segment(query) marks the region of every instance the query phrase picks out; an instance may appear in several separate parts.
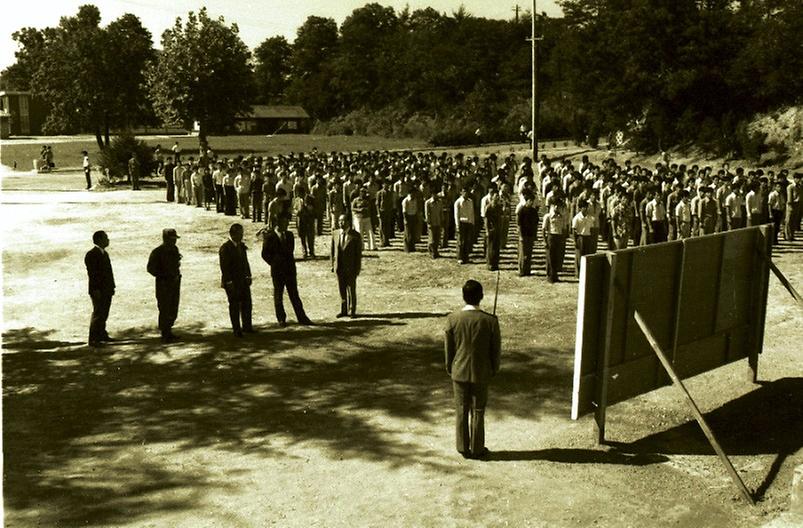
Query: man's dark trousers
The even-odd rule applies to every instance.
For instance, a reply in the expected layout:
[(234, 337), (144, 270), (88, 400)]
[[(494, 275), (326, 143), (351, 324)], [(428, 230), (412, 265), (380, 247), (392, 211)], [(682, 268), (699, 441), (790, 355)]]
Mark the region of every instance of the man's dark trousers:
[(488, 397), (488, 384), (453, 381), (453, 390), (456, 414), (456, 450), (461, 453), (481, 453), (484, 448), (484, 413)]
[(297, 277), (294, 275), (290, 276), (280, 275), (272, 275), (274, 304), (275, 311), (277, 319), (280, 323), (286, 322), (287, 315), (283, 305), (283, 293), (286, 288), (288, 296), (293, 307), (297, 320), (300, 322), (307, 320), (307, 316), (304, 310), (302, 302), (299, 295), (297, 284)]
[(159, 313), (158, 324), (161, 333), (164, 337), (172, 335), (172, 328), (177, 318), (179, 304), (181, 277), (176, 278), (162, 279), (156, 278), (156, 289), (157, 305)]
[(356, 311), (357, 298), (356, 291), (356, 276), (339, 273), (337, 273), (338, 286), (341, 300), (341, 313), (346, 314), (347, 310), (353, 315)]
[(108, 293), (101, 292), (96, 294), (90, 294), (93, 307), (90, 323), (89, 338), (89, 343), (95, 343), (107, 338), (108, 334), (106, 330), (106, 324), (109, 314), (112, 295)]
[[(239, 288), (231, 285), (225, 287), (228, 301), (230, 318), (233, 330), (235, 334), (239, 334), (244, 330), (248, 332), (252, 331), (252, 301), (250, 287), (247, 286)], [(241, 324), (241, 317), (242, 319), (242, 327)]]

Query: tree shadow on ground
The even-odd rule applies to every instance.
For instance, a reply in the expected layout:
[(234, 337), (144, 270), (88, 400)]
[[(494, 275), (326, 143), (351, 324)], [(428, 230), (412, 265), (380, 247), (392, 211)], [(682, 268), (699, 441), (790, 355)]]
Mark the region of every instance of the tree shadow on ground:
[(55, 332), (54, 330), (40, 331), (31, 327), (20, 329), (11, 329), (4, 332), (2, 337), (3, 341), (2, 348), (4, 349), (21, 351), (26, 350), (30, 351), (37, 350), (52, 350), (72, 346), (83, 345), (82, 341), (67, 341), (55, 340), (48, 338)]
[[(426, 336), (394, 342), (394, 330), (413, 317), (435, 317), (427, 312), (335, 321), (327, 325), (276, 327), (237, 340), (229, 331), (210, 331), (199, 325), (181, 327), (183, 341), (164, 346), (150, 329), (136, 328), (117, 336), (121, 341), (96, 349), (81, 347), (44, 352), (22, 346), (26, 332), (34, 339), (51, 332), (26, 329), (14, 334), (16, 346), (3, 354), (5, 471), (6, 507), (17, 513), (35, 511), (40, 524), (112, 524), (161, 511), (191, 509), (199, 505), (207, 489), (221, 487), (221, 474), (198, 474), (142, 454), (143, 446), (156, 444), (176, 451), (221, 450), (234, 454), (278, 458), (290, 456), (294, 445), (312, 446), (331, 459), (359, 459), (392, 467), (423, 466), (437, 472), (466, 471), (445, 456), (450, 446), (432, 448), (425, 431), (410, 439), (410, 423), (452, 430), (451, 388), (444, 368), (442, 342)], [(494, 385), (494, 415), (532, 418), (540, 414), (563, 414), (569, 402), (572, 375), (570, 351), (551, 349), (505, 351), (503, 368)]]
[[(803, 378), (784, 378), (771, 382), (762, 383), (761, 387), (706, 414), (705, 418), (725, 452), (729, 455), (749, 455), (772, 454), (777, 455), (767, 474), (755, 491), (756, 498), (762, 497), (778, 474), (786, 458), (803, 448), (803, 407), (800, 403), (803, 399)], [(631, 443), (607, 442), (622, 452), (635, 454), (654, 453), (691, 455), (713, 455), (714, 451), (697, 422), (692, 420), (662, 432), (653, 434)]]

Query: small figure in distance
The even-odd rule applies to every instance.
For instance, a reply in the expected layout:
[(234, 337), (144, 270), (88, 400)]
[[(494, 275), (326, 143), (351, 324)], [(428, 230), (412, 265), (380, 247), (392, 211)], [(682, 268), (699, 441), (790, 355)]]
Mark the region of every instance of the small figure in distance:
[(173, 334), (172, 328), (176, 320), (179, 306), (181, 278), (180, 267), (180, 261), (182, 257), (176, 245), (178, 237), (175, 229), (167, 228), (162, 231), (163, 243), (151, 252), (146, 269), (155, 279), (155, 290), (159, 314), (158, 324), (163, 342), (172, 342), (178, 338)]
[(244, 230), (242, 225), (238, 223), (233, 223), (229, 230), (230, 239), (225, 242), (219, 249), (219, 259), (222, 278), (221, 285), (225, 289), (228, 301), (230, 318), (235, 336), (242, 337), (244, 332), (253, 333), (252, 322), (252, 301), (250, 287), (252, 281), (250, 267), (247, 256), (247, 246), (242, 242)]
[(356, 313), (357, 296), (356, 291), (356, 280), (361, 270), (362, 244), (362, 237), (353, 227), (345, 214), (340, 214), (338, 220), (340, 228), (333, 232), (331, 254), (332, 272), (336, 273), (341, 302), (341, 307), (337, 317), (344, 317), (349, 314), (354, 317)]
[(87, 150), (82, 151), (83, 160), (82, 165), (86, 180), (86, 190), (90, 190), (92, 186), (91, 179), (91, 165)]
[(108, 318), (112, 297), (115, 291), (115, 283), (109, 256), (106, 250), (109, 244), (109, 240), (105, 231), (96, 231), (93, 235), (94, 247), (86, 253), (84, 261), (86, 266), (89, 282), (89, 294), (91, 298), (93, 307), (90, 323), (88, 344), (93, 347), (100, 346), (104, 342), (112, 341), (106, 329), (106, 322)]
[(274, 292), (274, 306), (278, 324), (282, 327), (286, 327), (286, 314), (283, 304), (283, 295), (286, 288), (298, 322), (303, 325), (311, 325), (312, 323), (305, 313), (298, 291), (296, 266), (294, 256), (294, 240), (292, 232), (288, 231), (289, 216), (285, 214), (279, 214), (276, 218), (275, 228), (261, 231), (263, 238), (262, 257), (270, 266)]
[(501, 352), (501, 337), (498, 319), (478, 308), (484, 295), (481, 283), (470, 279), (464, 285), (462, 289), (463, 298), (466, 304), (463, 308), (448, 315), (445, 328), (445, 359), (446, 369), (452, 380), (456, 415), (456, 449), (464, 458), (487, 459), (489, 451), (484, 444), (484, 416), (488, 395), (488, 387), (491, 380), (500, 368)]

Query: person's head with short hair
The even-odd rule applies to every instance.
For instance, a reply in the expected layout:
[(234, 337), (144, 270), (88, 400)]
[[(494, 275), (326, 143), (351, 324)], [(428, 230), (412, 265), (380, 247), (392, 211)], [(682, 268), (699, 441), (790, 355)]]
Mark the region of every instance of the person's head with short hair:
[(462, 290), (463, 300), (469, 305), (478, 306), (483, 298), (483, 287), (477, 280), (469, 279), (464, 283)]
[(103, 249), (109, 246), (109, 240), (106, 232), (102, 230), (94, 232), (92, 238), (94, 244)]
[(232, 241), (239, 244), (243, 240), (244, 229), (241, 223), (233, 223), (229, 229), (229, 234)]
[(338, 224), (340, 228), (344, 231), (347, 231), (349, 227), (348, 216), (345, 214), (340, 214), (338, 218)]

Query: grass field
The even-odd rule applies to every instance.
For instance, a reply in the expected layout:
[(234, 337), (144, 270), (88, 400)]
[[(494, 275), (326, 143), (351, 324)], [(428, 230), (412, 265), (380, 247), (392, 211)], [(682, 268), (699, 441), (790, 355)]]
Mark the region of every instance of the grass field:
[[(242, 154), (274, 155), (295, 152), (309, 152), (314, 146), (321, 152), (418, 148), (426, 146), (424, 142), (407, 139), (391, 139), (378, 137), (336, 136), (285, 135), (267, 136), (214, 136), (209, 138), (210, 145), (219, 156), (233, 157)], [(8, 167), (14, 167), (15, 162), (18, 170), (29, 170), (33, 168), (32, 160), (37, 159), (42, 145), (52, 145), (54, 152), (54, 160), (58, 168), (80, 168), (82, 164), (82, 150), (87, 150), (91, 160), (98, 160), (99, 150), (93, 136), (80, 137), (21, 139), (3, 140), (0, 144), (0, 163)], [(177, 140), (184, 156), (198, 155), (198, 138), (193, 136), (143, 136), (141, 139), (151, 146), (161, 145), (166, 155), (170, 154), (173, 145)]]
[[(298, 262), (301, 298), (316, 327), (276, 327), (269, 270), (260, 257), (255, 224), (245, 224), (253, 277), (254, 317), (258, 333), (241, 341), (231, 336), (216, 250), (225, 240), (230, 220), (209, 211), (163, 202), (163, 189), (82, 192), (80, 172), (64, 171), (45, 175), (11, 174), (3, 178), (3, 417), (5, 525), (10, 526), (249, 526), (537, 526), (717, 526), (738, 528), (764, 525), (788, 508), (792, 469), (803, 462), (803, 368), (799, 309), (775, 279), (771, 279), (764, 351), (759, 367), (761, 386), (746, 383), (746, 363), (734, 364), (690, 380), (689, 385), (743, 479), (760, 501), (755, 509), (744, 504), (674, 388), (667, 387), (608, 409), (608, 435), (614, 446), (594, 447), (591, 417), (569, 421), (577, 287), (568, 258), (564, 282), (551, 286), (545, 282), (543, 245), (536, 244), (537, 277), (520, 278), (515, 274), (514, 239), (503, 254), (498, 309), (503, 336), (503, 368), (492, 386), (487, 419), (487, 443), (494, 452), (491, 462), (465, 461), (454, 452), (451, 388), (443, 366), (441, 335), (444, 314), (461, 307), (460, 286), (469, 277), (484, 283), (490, 310), (495, 275), (480, 264), (458, 266), (453, 242), (443, 259), (431, 261), (420, 244), (416, 254), (404, 254), (398, 238), (389, 249), (366, 253), (358, 286), (360, 318), (335, 319), (339, 304), (336, 283), (326, 258)], [(175, 227), (181, 236), (183, 284), (177, 331), (183, 341), (166, 346), (159, 341), (152, 278), (144, 271), (149, 251), (159, 243), (162, 227)], [(96, 350), (85, 345), (90, 309), (83, 258), (95, 229), (107, 229), (117, 285), (108, 330), (120, 341)], [(803, 241), (779, 246), (773, 259), (799, 289), (803, 283)], [(317, 239), (317, 255), (328, 255), (328, 236)]]

